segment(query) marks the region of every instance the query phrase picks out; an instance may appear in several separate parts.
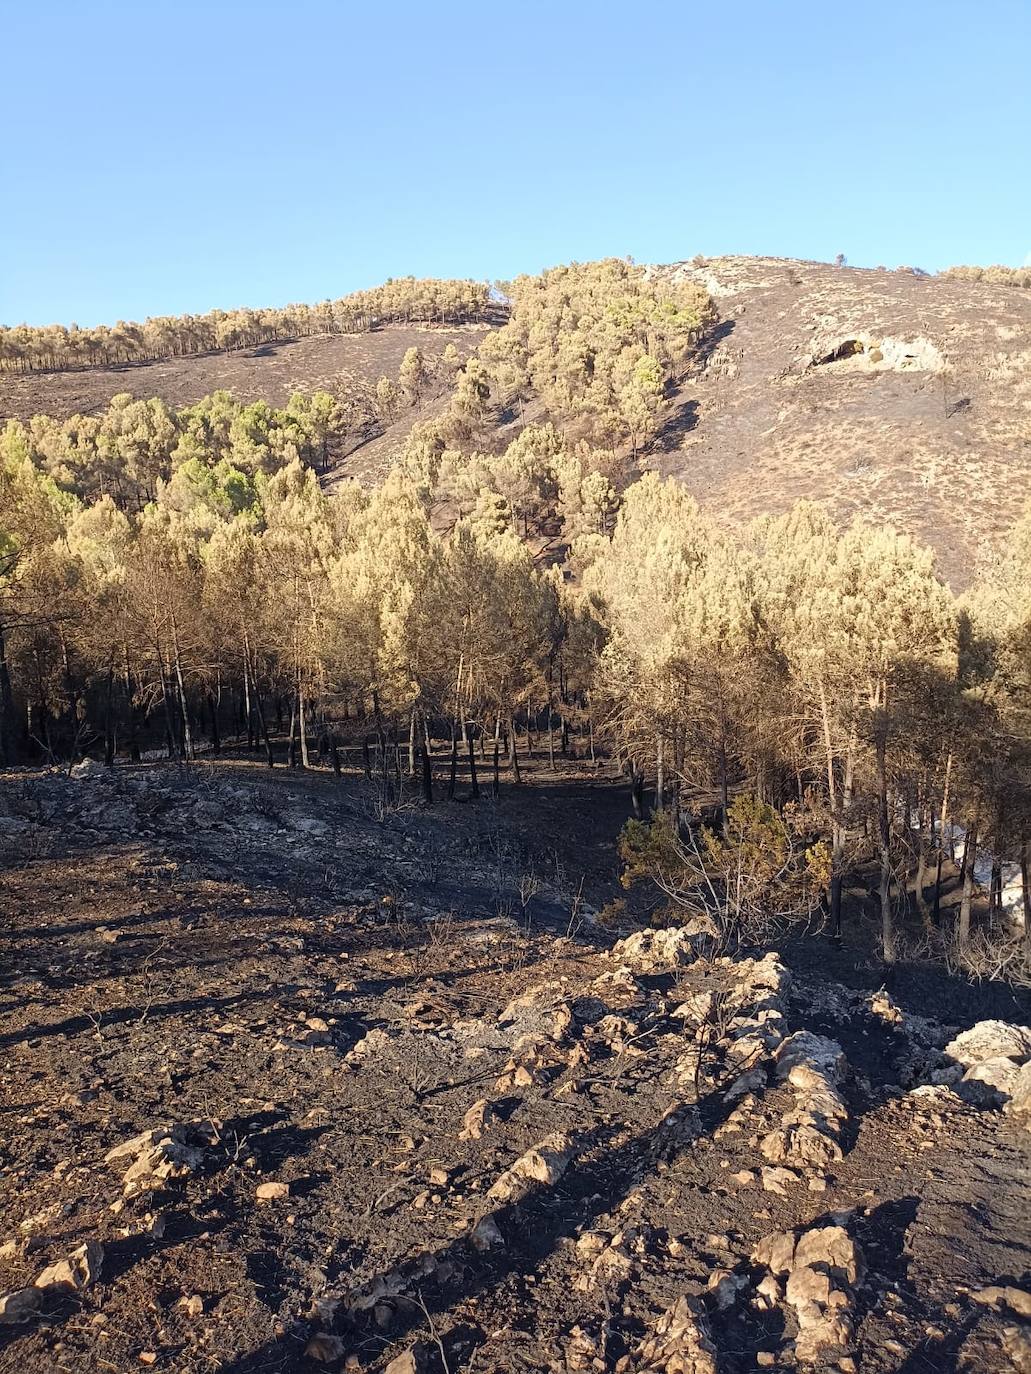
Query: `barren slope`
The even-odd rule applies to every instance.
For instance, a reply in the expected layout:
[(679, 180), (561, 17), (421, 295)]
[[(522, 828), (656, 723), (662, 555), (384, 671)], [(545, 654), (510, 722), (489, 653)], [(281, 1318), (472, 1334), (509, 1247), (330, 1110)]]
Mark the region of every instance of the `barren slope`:
[(1031, 473), (1031, 293), (880, 270), (840, 269), (824, 264), (757, 258), (720, 258), (695, 268), (685, 263), (657, 271), (704, 281), (717, 300), (722, 322), (718, 341), (701, 372), (681, 389), (676, 411), (646, 462), (683, 480), (699, 499), (736, 520), (784, 509), (801, 496), (825, 501), (844, 519), (858, 511), (915, 533), (938, 549), (944, 572), (957, 584), (968, 579), (979, 548), (998, 539), (1022, 507)]
[(319, 1369), (386, 1374), (573, 1374), (741, 1374), (814, 1368), (875, 1374), (1022, 1374), (1029, 1358), (1028, 1132), (1006, 1102), (1031, 1032), (993, 1022), (963, 1042), (949, 1038), (985, 1016), (1026, 1023), (1028, 999), (902, 964), (888, 999), (857, 913), (841, 951), (811, 937), (761, 957), (714, 958), (688, 931), (640, 932), (617, 944), (574, 899), (582, 873), (590, 903), (614, 891), (612, 837), (626, 808), (626, 788), (601, 772), (530, 768), (524, 788), (503, 787), (499, 803), (461, 801), (379, 817), (361, 777), (267, 769), (238, 763), (5, 775), (0, 794), (0, 1180), (0, 1370), (26, 1374), (150, 1368), (170, 1374), (304, 1374)]
[(438, 357), (452, 341), (463, 356), (474, 349), (487, 329), (477, 325), (448, 328), (414, 325), (388, 326), (368, 333), (312, 337), (266, 344), (232, 353), (215, 353), (148, 363), (50, 373), (0, 374), (0, 421), (13, 417), (25, 420), (40, 412), (62, 418), (77, 413), (90, 413), (102, 409), (115, 394), (126, 392), (137, 398), (161, 397), (171, 406), (189, 405), (222, 388), (246, 403), (262, 399), (276, 406), (283, 405), (294, 391), (323, 389), (339, 395), (369, 390), (383, 374), (395, 378), (406, 349), (417, 345), (427, 357)]

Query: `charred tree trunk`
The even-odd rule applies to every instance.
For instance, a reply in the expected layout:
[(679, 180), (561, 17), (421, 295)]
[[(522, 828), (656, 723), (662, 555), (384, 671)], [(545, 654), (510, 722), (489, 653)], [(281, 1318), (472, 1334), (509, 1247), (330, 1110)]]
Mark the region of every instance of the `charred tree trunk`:
[(967, 832), (964, 848), (962, 890), (958, 930), (958, 941), (961, 950), (966, 949), (969, 942), (974, 873), (978, 840), (979, 816), (976, 812)]
[(891, 871), (890, 843), (891, 839), (888, 799), (886, 756), (886, 719), (878, 724), (876, 743), (876, 761), (878, 796), (879, 855), (880, 861), (879, 891), (882, 937), (882, 953), (885, 963), (892, 964), (896, 958), (896, 941), (890, 891)]

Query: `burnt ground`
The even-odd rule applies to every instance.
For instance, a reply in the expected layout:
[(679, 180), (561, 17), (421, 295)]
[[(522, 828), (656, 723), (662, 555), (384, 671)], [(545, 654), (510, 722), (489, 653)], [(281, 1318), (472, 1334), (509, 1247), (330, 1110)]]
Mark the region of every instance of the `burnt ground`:
[[(725, 1100), (732, 1045), (725, 1022), (694, 1038), (678, 1007), (697, 994), (748, 999), (749, 962), (701, 956), (675, 969), (637, 965), (592, 916), (616, 892), (613, 841), (625, 814), (625, 789), (603, 773), (534, 771), (499, 797), (386, 810), (362, 778), (266, 771), (240, 763), (120, 768), (113, 775), (7, 774), (0, 784), (0, 1114), (0, 1294), (20, 1289), (89, 1240), (104, 1247), (88, 1283), (76, 1290), (49, 1287), (23, 1322), (0, 1326), (0, 1371), (223, 1371), (382, 1370), (404, 1351), (432, 1371), (695, 1369), (695, 1365), (642, 1363), (640, 1342), (679, 1295), (701, 1295), (720, 1373), (796, 1368), (792, 1310), (757, 1304), (752, 1249), (769, 1232), (840, 1222), (866, 1259), (849, 1302), (855, 1338), (837, 1366), (881, 1374), (1020, 1369), (1019, 1315), (974, 1301), (983, 1286), (1031, 1283), (1027, 1136), (1009, 1116), (949, 1091), (910, 1093), (931, 1072), (950, 1033), (989, 1015), (1027, 1024), (1029, 1007), (1004, 988), (953, 983), (916, 966), (899, 969), (893, 990), (903, 1021), (885, 1020), (866, 995), (884, 982), (859, 916), (840, 950), (814, 937), (782, 945), (784, 1029), (832, 1036), (846, 1052), (839, 1159), (766, 1190), (758, 1142), (791, 1108), (791, 1088), (771, 1075), (747, 1097)], [(189, 1162), (134, 1189), (124, 1178), (132, 1155), (105, 1163), (107, 1152), (145, 1131), (174, 1127)], [(556, 1134), (569, 1146), (565, 1172), (521, 1197), (487, 1199), (491, 1186), (526, 1149)], [(462, 1130), (475, 1103), (487, 1103), (482, 1132)], [(693, 1041), (703, 1047), (696, 1074), (683, 1072)], [(286, 1185), (276, 1200), (255, 1195), (269, 1181)]]
[(270, 342), (234, 352), (217, 352), (143, 363), (24, 374), (0, 372), (0, 420), (46, 414), (62, 419), (74, 414), (89, 414), (102, 410), (117, 393), (128, 393), (139, 400), (157, 396), (173, 408), (190, 405), (217, 390), (228, 390), (244, 404), (261, 399), (274, 406), (283, 406), (295, 391), (325, 390), (335, 394), (368, 394), (383, 374), (395, 379), (406, 349), (418, 346), (429, 359), (440, 356), (452, 341), (463, 357), (473, 351), (488, 329), (481, 325), (448, 327), (391, 325), (359, 334), (318, 336)]

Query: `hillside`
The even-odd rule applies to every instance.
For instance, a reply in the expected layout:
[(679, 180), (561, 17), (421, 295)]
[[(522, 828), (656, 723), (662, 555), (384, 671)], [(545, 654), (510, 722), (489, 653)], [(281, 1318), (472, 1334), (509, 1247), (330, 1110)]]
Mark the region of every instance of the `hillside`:
[(463, 356), (474, 349), (487, 328), (479, 324), (450, 327), (399, 324), (353, 334), (334, 334), (271, 342), (234, 352), (215, 352), (151, 362), (50, 372), (0, 373), (0, 422), (9, 418), (25, 420), (39, 413), (61, 418), (100, 411), (117, 393), (128, 393), (139, 400), (157, 396), (173, 407), (190, 405), (217, 390), (227, 390), (245, 404), (260, 399), (281, 407), (293, 392), (321, 389), (340, 394), (370, 391), (382, 375), (395, 376), (407, 348), (418, 346), (428, 358), (439, 357), (451, 341)]
[(955, 584), (968, 581), (979, 550), (998, 539), (1019, 512), (1031, 468), (1031, 296), (1011, 288), (879, 270), (874, 271), (764, 258), (719, 258), (700, 266), (681, 264), (658, 271), (703, 282), (716, 299), (722, 320), (717, 341), (700, 373), (681, 389), (674, 413), (648, 458), (649, 465), (681, 479), (700, 500), (737, 520), (781, 511), (802, 496), (827, 502), (841, 518), (859, 512), (918, 535), (938, 551), (943, 571)]
[[(733, 522), (785, 510), (801, 496), (823, 501), (843, 520), (856, 512), (895, 524), (936, 548), (943, 573), (958, 589), (970, 581), (979, 553), (997, 542), (1019, 512), (1031, 462), (1031, 294), (1004, 285), (769, 258), (724, 257), (652, 268), (657, 275), (697, 281), (713, 295), (721, 318), (699, 367), (676, 394), (662, 429), (641, 464), (678, 477), (702, 503)], [(449, 328), (398, 325), (363, 333), (328, 335), (145, 364), (23, 375), (0, 373), (0, 418), (96, 412), (120, 391), (185, 406), (220, 388), (245, 402), (261, 398), (279, 406), (297, 389), (368, 395), (381, 375), (395, 377), (405, 350), (416, 343), (431, 359), (453, 341), (465, 356), (488, 332), (483, 324)], [(440, 408), (431, 401), (403, 415), (337, 464), (333, 475), (378, 482), (398, 454), (411, 424)], [(523, 423), (541, 417), (533, 404), (498, 434), (496, 447), (508, 441)]]

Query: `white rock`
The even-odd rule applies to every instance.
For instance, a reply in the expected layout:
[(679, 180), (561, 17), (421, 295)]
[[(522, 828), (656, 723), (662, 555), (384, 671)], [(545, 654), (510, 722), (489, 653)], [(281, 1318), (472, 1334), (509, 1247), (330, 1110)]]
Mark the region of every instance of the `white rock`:
[(984, 1061), (1000, 1057), (1021, 1061), (1031, 1056), (1031, 1028), (995, 1020), (987, 1020), (978, 1023), (956, 1037), (945, 1046), (945, 1054), (967, 1068)]

